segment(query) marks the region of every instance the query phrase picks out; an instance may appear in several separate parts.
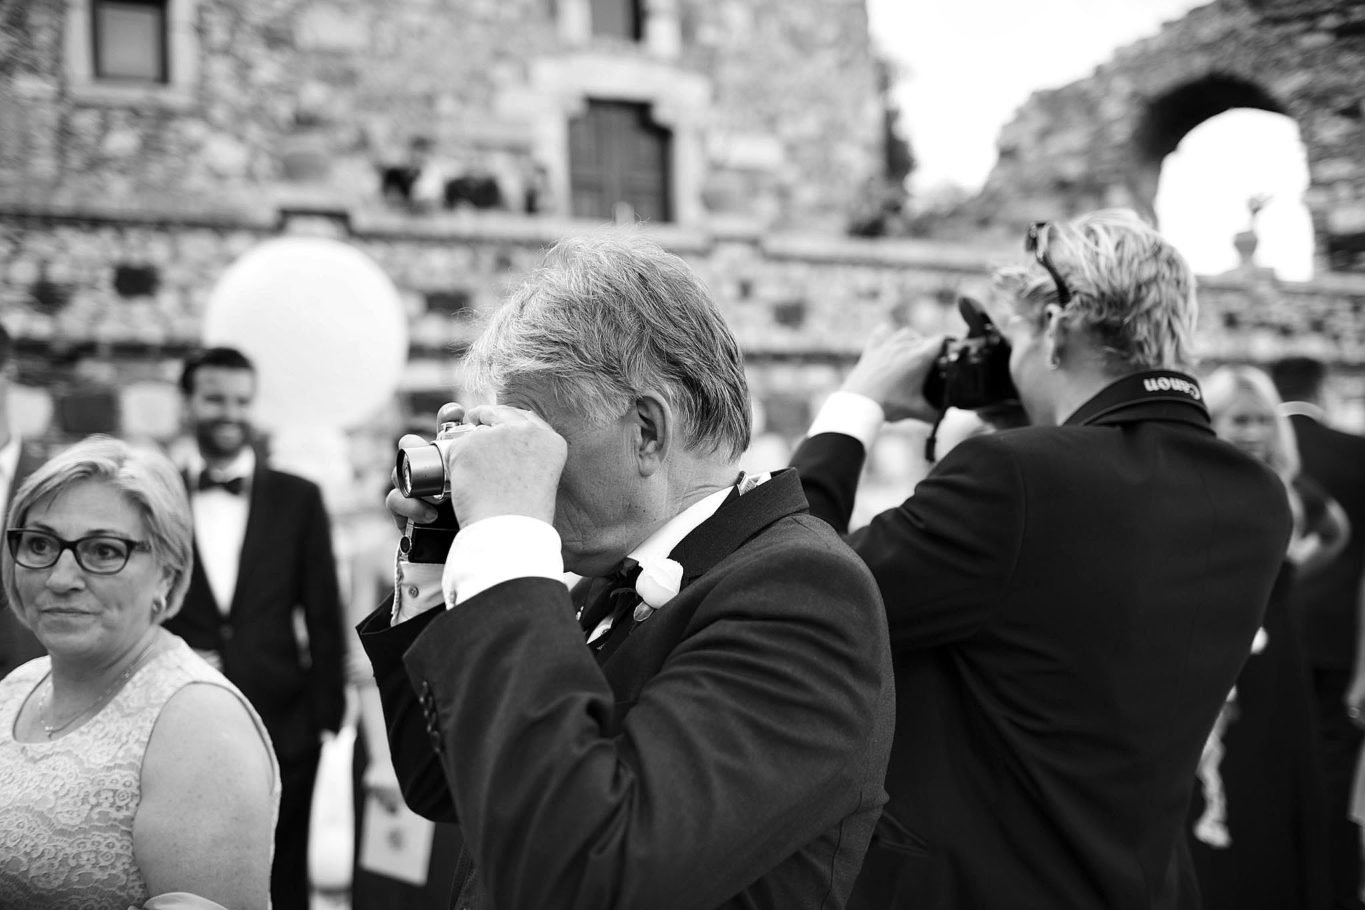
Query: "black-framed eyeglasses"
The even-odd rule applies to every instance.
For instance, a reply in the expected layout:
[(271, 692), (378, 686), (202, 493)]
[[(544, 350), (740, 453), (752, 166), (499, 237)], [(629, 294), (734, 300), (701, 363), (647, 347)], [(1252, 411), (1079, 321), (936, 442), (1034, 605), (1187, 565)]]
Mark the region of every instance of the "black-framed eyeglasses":
[(17, 564), (28, 569), (46, 569), (56, 564), (62, 553), (69, 549), (82, 569), (93, 574), (106, 575), (118, 574), (126, 565), (134, 552), (151, 550), (148, 542), (107, 535), (92, 535), (71, 541), (43, 530), (20, 528), (7, 530), (6, 534), (11, 554)]
[(1056, 287), (1059, 303), (1064, 306), (1070, 302), (1072, 294), (1068, 286), (1052, 262), (1048, 252), (1048, 239), (1051, 223), (1046, 221), (1033, 222), (1026, 231), (1025, 251), (1034, 255), (1036, 260), (1050, 275)]

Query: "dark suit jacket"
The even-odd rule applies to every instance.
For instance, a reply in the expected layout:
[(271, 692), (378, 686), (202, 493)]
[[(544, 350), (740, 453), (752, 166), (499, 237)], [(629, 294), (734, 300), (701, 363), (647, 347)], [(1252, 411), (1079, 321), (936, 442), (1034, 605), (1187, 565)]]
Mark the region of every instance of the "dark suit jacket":
[[(884, 613), (870, 574), (826, 524), (810, 516), (792, 471), (728, 501), (673, 550), (685, 573), (681, 593), (631, 632), (600, 666), (584, 643), (569, 593), (558, 580), (520, 579), (503, 583), (448, 611), (433, 611), (390, 629), (387, 606), (359, 626), (380, 687), (399, 777), (410, 805), (432, 818), (460, 821), (477, 873), (462, 884), (459, 907), (534, 908), (838, 908), (844, 905), (884, 799), (883, 780), (894, 710)], [(426, 742), (423, 713), (439, 754)]]
[(1353, 670), (1357, 637), (1358, 607), (1365, 568), (1365, 438), (1330, 428), (1307, 416), (1296, 415), (1291, 418), (1297, 437), (1304, 474), (1316, 481), (1342, 506), (1351, 523), (1350, 537), (1344, 550), (1315, 573), (1300, 576), (1294, 597), (1304, 611), (1305, 644), (1312, 666), (1342, 670)]
[[(33, 634), (19, 621), (17, 616), (4, 601), (4, 594), (0, 591), (0, 678), (4, 677), (15, 668), (46, 653), (45, 649)], [(16, 466), (15, 476), (10, 486), (8, 500), (3, 505), (7, 521), (10, 503), (23, 481), (46, 460), (46, 456), (40, 447), (32, 443), (21, 443), (20, 456)]]
[[(1081, 910), (1174, 907), (1188, 892), (1178, 883), (1188, 866), (1176, 860), (1196, 765), (1210, 728), (1249, 651), (1287, 542), (1290, 518), (1283, 485), (1268, 469), (1213, 437), (1204, 409), (1191, 402), (1116, 403), (1112, 387), (1085, 405), (1062, 427), (1020, 429), (968, 440), (950, 452), (901, 506), (883, 513), (848, 539), (877, 577), (888, 611), (897, 683), (897, 728), (887, 784), (890, 800), (851, 904), (870, 907)], [(806, 439), (795, 456), (813, 512), (846, 529), (864, 457), (861, 443), (839, 433)]]
[(328, 518), (319, 489), (310, 481), (258, 465), (251, 484), (249, 510), (234, 598), (226, 617), (220, 611), (200, 562), (197, 545), (191, 584), (182, 610), (164, 625), (196, 649), (215, 651), (222, 656), (225, 675), (240, 688), (261, 716), (281, 760), (307, 755), (317, 748), (321, 730), (338, 730), (344, 707), (342, 615)]

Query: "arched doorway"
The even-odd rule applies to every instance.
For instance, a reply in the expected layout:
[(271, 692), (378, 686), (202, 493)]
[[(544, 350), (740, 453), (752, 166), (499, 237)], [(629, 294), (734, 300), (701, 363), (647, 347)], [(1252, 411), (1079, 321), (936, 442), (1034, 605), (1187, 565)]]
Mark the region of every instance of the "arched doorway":
[(1185, 254), (1198, 274), (1220, 274), (1237, 268), (1241, 260), (1232, 238), (1252, 225), (1248, 204), (1255, 197), (1263, 202), (1254, 221), (1258, 238), (1253, 264), (1274, 270), (1279, 279), (1303, 281), (1312, 278), (1314, 245), (1312, 221), (1302, 197), (1309, 184), (1308, 162), (1297, 124), (1285, 115), (1240, 107), (1214, 116), (1191, 129), (1162, 163), (1154, 207), (1163, 233)]
[(1228, 75), (1212, 74), (1174, 89), (1152, 101), (1143, 112), (1134, 136), (1136, 157), (1162, 232), (1185, 254), (1198, 274), (1211, 275), (1233, 270), (1242, 263), (1233, 238), (1252, 226), (1251, 199), (1260, 200), (1255, 226), (1259, 239), (1253, 263), (1273, 270), (1284, 280), (1308, 280), (1313, 272), (1313, 228), (1303, 195), (1309, 184), (1307, 157), (1297, 124), (1285, 114), (1283, 106), (1259, 85)]

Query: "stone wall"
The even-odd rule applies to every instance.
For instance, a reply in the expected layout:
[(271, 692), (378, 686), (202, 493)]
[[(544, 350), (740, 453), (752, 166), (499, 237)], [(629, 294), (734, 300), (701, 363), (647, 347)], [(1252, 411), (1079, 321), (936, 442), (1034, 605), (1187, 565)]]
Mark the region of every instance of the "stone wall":
[(1017, 230), (1029, 220), (1060, 217), (1103, 206), (1128, 206), (1152, 216), (1161, 162), (1192, 127), (1235, 106), (1287, 114), (1298, 124), (1308, 157), (1310, 188), (1305, 199), (1313, 219), (1320, 269), (1365, 270), (1365, 33), (1365, 4), (1294, 0), (1216, 0), (1163, 27), (1157, 35), (1125, 47), (1089, 77), (1061, 88), (1036, 93), (999, 134), (999, 160), (971, 209), (976, 216)]
[[(17, 370), (11, 389), (11, 414), (22, 433), (54, 446), (98, 430), (172, 447), (180, 444), (178, 376), (182, 355), (200, 342), (206, 303), (218, 278), (233, 261), (262, 241), (285, 234), (325, 234), (351, 244), (379, 263), (399, 288), (412, 339), (407, 366), (394, 403), (331, 447), (348, 445), (350, 457), (317, 474), (319, 439), (292, 440), (290, 461), (276, 450), (277, 463), (321, 482), (335, 513), (361, 513), (373, 507), (378, 481), (390, 468), (392, 438), (413, 420), (424, 426), (440, 402), (463, 397), (459, 354), (482, 320), (558, 236), (593, 228), (582, 222), (487, 213), (447, 217), (375, 216), (344, 219), (309, 214), (254, 221), (221, 214), (188, 219), (175, 208), (26, 208), (0, 204), (0, 318), (18, 340)], [(711, 288), (744, 348), (759, 429), (745, 467), (764, 470), (782, 466), (823, 399), (835, 389), (872, 328), (886, 322), (909, 324), (924, 332), (963, 331), (952, 302), (981, 285), (991, 266), (1016, 259), (1018, 252), (923, 241), (835, 239), (812, 234), (693, 230), (674, 226), (651, 229), (657, 240), (692, 263)], [(1311, 284), (1284, 284), (1262, 271), (1201, 281), (1201, 347), (1206, 367), (1226, 361), (1264, 362), (1295, 351), (1322, 357), (1334, 364), (1336, 389), (1348, 425), (1365, 430), (1365, 282), (1353, 275), (1328, 276)], [(925, 469), (923, 424), (893, 427), (874, 451), (859, 520), (905, 495)]]
[(173, 76), (169, 85), (137, 88), (97, 82), (89, 75), (88, 0), (30, 0), (6, 5), (0, 26), (0, 197), (11, 201), (106, 202), (171, 196), (190, 214), (203, 206), (259, 212), (274, 204), (353, 207), (377, 201), (380, 166), (404, 162), (413, 136), (429, 138), (436, 159), (483, 161), (517, 198), (534, 164), (547, 168), (554, 206), (567, 211), (567, 122), (593, 96), (651, 103), (654, 117), (673, 131), (677, 221), (696, 223), (713, 211), (780, 224), (842, 228), (858, 186), (878, 168), (879, 102), (863, 0), (788, 0), (778, 6), (753, 0), (722, 4), (693, 0), (649, 0), (644, 42), (594, 37), (584, 23), (588, 0), (171, 0)]
[[(482, 319), (533, 266), (555, 238), (593, 228), (580, 222), (486, 213), (430, 218), (391, 215), (349, 219), (302, 215), (258, 223), (221, 216), (188, 220), (171, 211), (86, 208), (42, 211), (0, 205), (0, 314), (25, 351), (30, 385), (46, 371), (54, 383), (81, 360), (127, 361), (119, 375), (171, 377), (146, 365), (172, 361), (200, 339), (205, 305), (218, 278), (235, 259), (265, 239), (289, 233), (328, 233), (367, 254), (390, 276), (399, 289), (409, 321), (413, 361), (406, 387), (443, 394), (460, 349), (474, 336)], [(756, 386), (762, 394), (816, 399), (833, 388), (841, 368), (851, 362), (872, 328), (886, 322), (912, 325), (925, 333), (961, 329), (953, 305), (958, 294), (981, 285), (991, 266), (1013, 260), (1015, 253), (925, 241), (840, 239), (796, 233), (702, 231), (661, 225), (650, 230), (657, 240), (689, 261), (711, 288), (756, 370)], [(1294, 352), (1317, 355), (1352, 373), (1365, 366), (1365, 282), (1351, 276), (1328, 276), (1314, 283), (1283, 283), (1263, 270), (1201, 280), (1201, 347), (1208, 359), (1263, 361)]]

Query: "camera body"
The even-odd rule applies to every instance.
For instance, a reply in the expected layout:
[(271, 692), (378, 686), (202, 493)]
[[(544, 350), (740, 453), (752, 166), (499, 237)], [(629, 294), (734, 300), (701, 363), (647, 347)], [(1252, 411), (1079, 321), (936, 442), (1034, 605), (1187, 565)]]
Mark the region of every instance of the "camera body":
[(1009, 371), (1010, 345), (977, 301), (962, 296), (958, 303), (958, 308), (969, 328), (967, 336), (960, 339), (950, 337), (945, 340), (924, 384), (923, 393), (927, 401), (940, 412), (951, 406), (970, 411), (1017, 401), (1019, 396)]
[(406, 498), (426, 498), (435, 503), (443, 502), (450, 496), (449, 479), (446, 469), (446, 457), (452, 440), (477, 428), (475, 425), (446, 422), (441, 425), (433, 442), (419, 446), (400, 448), (396, 456), (395, 473), (399, 492)]

